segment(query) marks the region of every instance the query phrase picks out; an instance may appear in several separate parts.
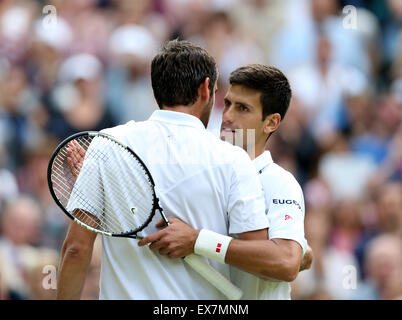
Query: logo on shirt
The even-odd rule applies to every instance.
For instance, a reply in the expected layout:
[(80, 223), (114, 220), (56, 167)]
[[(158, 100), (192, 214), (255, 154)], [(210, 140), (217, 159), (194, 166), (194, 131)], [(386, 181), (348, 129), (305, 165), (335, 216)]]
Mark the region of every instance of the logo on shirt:
[(302, 209), (300, 205), (296, 200), (286, 199), (273, 199), (273, 203), (276, 204), (287, 204), (292, 205), (292, 204), (297, 206), (301, 211)]
[(290, 219), (294, 219), (289, 215), (285, 215), (285, 221)]
[(134, 214), (137, 212), (137, 208), (135, 207), (131, 207), (133, 208), (130, 208), (131, 213)]
[(219, 253), (220, 253), (221, 249), (222, 243), (218, 243), (216, 248), (216, 252)]

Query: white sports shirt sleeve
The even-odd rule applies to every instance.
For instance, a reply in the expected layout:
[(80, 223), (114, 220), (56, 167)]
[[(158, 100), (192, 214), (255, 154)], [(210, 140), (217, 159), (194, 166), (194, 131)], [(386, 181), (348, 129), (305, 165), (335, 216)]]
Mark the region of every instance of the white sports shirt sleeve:
[(288, 183), (278, 184), (278, 189), (276, 193), (273, 193), (268, 210), (268, 218), (270, 222), (269, 235), (269, 239), (279, 238), (293, 240), (299, 243), (303, 251), (303, 256), (307, 247), (307, 243), (304, 234), (304, 201), (302, 192), (298, 184), (292, 183), (292, 179), (282, 181)]
[[(292, 174), (279, 166), (273, 162), (269, 152), (265, 151), (260, 157), (256, 159), (255, 163), (256, 167), (259, 172), (265, 195), (267, 210), (267, 215), (269, 222), (269, 239), (279, 238), (293, 240), (299, 243), (303, 251), (303, 256), (307, 248), (307, 242), (304, 233), (304, 221), (305, 213), (303, 192), (299, 184)], [(267, 166), (261, 168), (261, 159)]]

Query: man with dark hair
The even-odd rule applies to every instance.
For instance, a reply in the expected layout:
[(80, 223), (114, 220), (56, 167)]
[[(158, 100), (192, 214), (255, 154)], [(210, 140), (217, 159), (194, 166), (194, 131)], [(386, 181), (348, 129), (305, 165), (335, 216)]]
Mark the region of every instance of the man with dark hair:
[(195, 114), (206, 127), (208, 123), (211, 111), (214, 105), (216, 88), (218, 76), (218, 72), (216, 63), (213, 57), (204, 49), (186, 41), (172, 40), (174, 41), (167, 42), (160, 52), (153, 58), (151, 66), (151, 76), (152, 86), (155, 98), (160, 109), (179, 111), (178, 106), (188, 107), (195, 104), (199, 96), (199, 86), (204, 85), (209, 91), (209, 99), (204, 107)]
[[(214, 103), (217, 78), (217, 68), (214, 60), (204, 49), (184, 41), (172, 41), (167, 43), (152, 61), (152, 85), (157, 102), (161, 110), (155, 111), (147, 121), (139, 122), (130, 121), (123, 125), (103, 130), (134, 150), (148, 168), (155, 182), (157, 195), (168, 219), (175, 217), (187, 222), (196, 228), (214, 230), (220, 243), (219, 256), (224, 257), (230, 237), (219, 234), (235, 234), (242, 238), (267, 236), (268, 219), (265, 214), (265, 205), (261, 184), (246, 151), (219, 140), (205, 129)], [(131, 239), (117, 239), (110, 237), (102, 237), (102, 259), (100, 281), (100, 299), (225, 299), (217, 289), (180, 259), (173, 260), (161, 255), (156, 255), (150, 250), (138, 247), (137, 242)], [(58, 299), (76, 299), (80, 297), (92, 252), (96, 234), (72, 222), (63, 245), (58, 281)], [(212, 266), (229, 279), (230, 266), (213, 261)], [(156, 214), (152, 223), (140, 233), (146, 237), (156, 230), (155, 225), (159, 219)], [(106, 175), (102, 179), (102, 183), (107, 183)]]
[(161, 51), (152, 59), (151, 70), (152, 87), (156, 101), (161, 109), (165, 106), (172, 107), (179, 105), (186, 105), (194, 104), (198, 97), (198, 88), (203, 83), (206, 78), (210, 78), (208, 88), (211, 94), (212, 107), (213, 103), (212, 94), (218, 77), (218, 73), (216, 63), (213, 57), (205, 50), (189, 42), (174, 40), (165, 44)]
[[(244, 103), (238, 102), (235, 107), (236, 111), (243, 111), (243, 115), (238, 118), (235, 125), (230, 125), (228, 129), (224, 124), (228, 121), (223, 120), (221, 130), (227, 136), (229, 132), (235, 133), (235, 129), (241, 129), (243, 133), (244, 148), (247, 143), (247, 129), (255, 130), (255, 148), (263, 152), (267, 141), (270, 136), (276, 129), (267, 133), (268, 128), (267, 125), (277, 123), (279, 127), (280, 121), (284, 118), (289, 106), (291, 98), (291, 90), (290, 85), (287, 79), (281, 71), (273, 67), (260, 64), (251, 64), (236, 69), (230, 75), (229, 81), (231, 86), (227, 95), (224, 100), (225, 108), (230, 105), (230, 94), (245, 94), (249, 96), (253, 94), (257, 97), (261, 106), (262, 111), (252, 105), (245, 105)], [(257, 119), (255, 119), (254, 115), (257, 115)], [(251, 155), (253, 160), (255, 155)], [(255, 120), (260, 119), (260, 121)]]
[(288, 109), (292, 94), (289, 82), (283, 73), (275, 67), (258, 64), (252, 64), (240, 67), (233, 71), (230, 75), (229, 81), (231, 85), (238, 84), (261, 92), (261, 103), (263, 108), (262, 113), (262, 121), (270, 114), (278, 113), (281, 117), (283, 119)]
[[(252, 241), (230, 240), (224, 259), (217, 260), (231, 265), (231, 278), (244, 292), (243, 299), (290, 299), (290, 282), (295, 279), (299, 271), (309, 267), (312, 260), (311, 252), (304, 237), (304, 202), (302, 190), (292, 174), (274, 163), (269, 152), (265, 150), (266, 143), (271, 134), (277, 130), (289, 107), (291, 96), (291, 89), (288, 81), (281, 71), (273, 67), (259, 64), (251, 64), (234, 70), (230, 76), (230, 87), (224, 99), (224, 106), (221, 130), (221, 138), (242, 146), (253, 160), (263, 186), (269, 226), (269, 238), (247, 238)], [(214, 237), (214, 233), (208, 230), (195, 230), (177, 219), (172, 219), (170, 226), (141, 241), (140, 245), (152, 242), (150, 248), (173, 257), (185, 255), (194, 252), (215, 260), (214, 255), (205, 247), (206, 237)]]

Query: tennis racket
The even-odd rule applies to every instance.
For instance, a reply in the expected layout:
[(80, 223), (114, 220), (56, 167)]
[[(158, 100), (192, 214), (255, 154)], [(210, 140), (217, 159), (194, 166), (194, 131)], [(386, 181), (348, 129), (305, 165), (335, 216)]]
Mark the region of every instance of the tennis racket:
[[(169, 223), (160, 205), (156, 194), (154, 181), (149, 171), (141, 159), (127, 146), (116, 140), (113, 136), (98, 132), (82, 132), (71, 136), (63, 141), (55, 150), (50, 160), (48, 168), (48, 181), (50, 192), (56, 203), (68, 217), (83, 227), (106, 236), (142, 239), (140, 233), (151, 221), (157, 210), (167, 226)], [(192, 254), (184, 257), (184, 261), (231, 300), (238, 300), (242, 295), (242, 291), (231, 283), (228, 279), (196, 255)]]

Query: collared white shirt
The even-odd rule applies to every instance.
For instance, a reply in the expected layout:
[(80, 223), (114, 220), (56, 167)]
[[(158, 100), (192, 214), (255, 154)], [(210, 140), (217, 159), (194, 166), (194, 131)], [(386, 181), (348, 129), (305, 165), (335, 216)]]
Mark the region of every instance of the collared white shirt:
[[(253, 162), (258, 173), (264, 190), (267, 215), (269, 222), (269, 239), (277, 238), (294, 240), (299, 243), (303, 250), (303, 256), (307, 247), (307, 242), (304, 235), (304, 218), (305, 214), (303, 193), (301, 187), (292, 174), (273, 162), (270, 151), (266, 151), (258, 157)], [(242, 299), (247, 299), (251, 300), (260, 299), (266, 300), (289, 299), (291, 290), (290, 283), (281, 281), (269, 281), (263, 280), (251, 274), (232, 267), (231, 272), (232, 281), (245, 291)]]
[[(268, 227), (268, 220), (265, 214), (265, 204), (261, 185), (252, 163), (245, 151), (217, 138), (207, 131), (201, 121), (196, 117), (179, 112), (159, 110), (153, 113), (149, 120), (142, 122), (131, 121), (123, 125), (103, 130), (130, 147), (143, 161), (149, 170), (155, 183), (157, 195), (167, 217), (177, 217), (197, 229), (205, 228), (223, 234), (231, 233), (235, 234)], [(100, 282), (100, 299), (226, 299), (220, 292), (180, 259), (171, 259), (153, 252), (148, 247), (138, 247), (136, 240), (103, 236), (103, 245)], [(216, 269), (229, 279), (230, 273), (229, 266), (217, 262), (209, 261)], [(155, 225), (161, 218), (158, 212), (149, 225), (141, 234), (145, 236), (156, 231)]]

